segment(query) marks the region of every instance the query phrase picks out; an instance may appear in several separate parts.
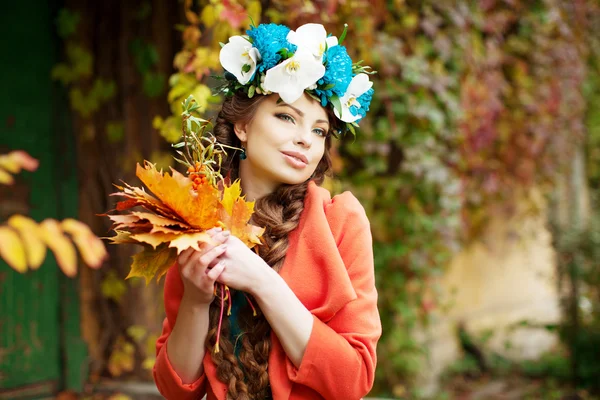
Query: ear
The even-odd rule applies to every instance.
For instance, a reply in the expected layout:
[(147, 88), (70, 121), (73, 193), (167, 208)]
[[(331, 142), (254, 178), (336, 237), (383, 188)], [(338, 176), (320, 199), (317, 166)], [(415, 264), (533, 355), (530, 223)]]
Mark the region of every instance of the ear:
[(234, 131), (236, 135), (241, 142), (246, 142), (247, 140), (247, 124), (243, 122), (238, 122), (234, 124)]

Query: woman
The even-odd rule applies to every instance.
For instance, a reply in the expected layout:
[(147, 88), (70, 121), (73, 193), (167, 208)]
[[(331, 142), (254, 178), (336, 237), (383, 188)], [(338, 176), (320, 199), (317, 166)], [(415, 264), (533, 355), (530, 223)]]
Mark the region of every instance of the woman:
[[(204, 246), (200, 252), (190, 249), (181, 253), (177, 260), (178, 268), (169, 269), (165, 285), (165, 305), (167, 316), (158, 342), (154, 377), (160, 392), (168, 399), (198, 399), (207, 394), (208, 399), (359, 399), (372, 388), (376, 363), (376, 345), (381, 333), (377, 305), (370, 228), (364, 209), (349, 191), (332, 198), (326, 190), (319, 187), (330, 168), (329, 150), (333, 134), (349, 129), (348, 124), (360, 120), (368, 109), (373, 90), (363, 67), (353, 65), (345, 50), (334, 36), (328, 38), (322, 25), (307, 24), (294, 31), (279, 25), (269, 24), (251, 28), (246, 37), (233, 37), (221, 52), (221, 62), (230, 76), (222, 90), (228, 95), (217, 118), (214, 134), (221, 143), (241, 148), (242, 152), (225, 159), (222, 173), (240, 179), (245, 198), (256, 202), (252, 223), (266, 228), (258, 255), (238, 239), (219, 229), (209, 231), (217, 244)], [(215, 349), (221, 302), (213, 296), (216, 281), (232, 288), (233, 316), (223, 319), (218, 350)]]

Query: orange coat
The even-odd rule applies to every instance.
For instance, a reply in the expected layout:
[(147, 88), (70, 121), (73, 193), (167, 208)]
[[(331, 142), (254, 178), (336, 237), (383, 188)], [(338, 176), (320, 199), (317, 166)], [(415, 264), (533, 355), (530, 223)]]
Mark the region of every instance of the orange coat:
[[(375, 286), (372, 241), (368, 219), (363, 208), (355, 197), (348, 191), (331, 199), (328, 191), (310, 182), (305, 201), (305, 206), (297, 229), (290, 234), (289, 248), (280, 275), (314, 317), (314, 325), (300, 366), (297, 370), (287, 357), (275, 333), (270, 334), (272, 342), (268, 371), (274, 400), (293, 399), (312, 399), (351, 400), (359, 399), (370, 391), (374, 380), (376, 361), (376, 345), (381, 333), (381, 325), (377, 307), (377, 294)], [(203, 359), (204, 373), (196, 382), (184, 384), (174, 370), (168, 359), (165, 345), (176, 319), (183, 292), (183, 285), (177, 268), (171, 268), (167, 275), (164, 292), (166, 314), (162, 334), (157, 342), (157, 358), (154, 369), (154, 378), (159, 391), (169, 400), (200, 399), (206, 392), (208, 400), (226, 400), (226, 385), (217, 379), (215, 366), (208, 351)]]

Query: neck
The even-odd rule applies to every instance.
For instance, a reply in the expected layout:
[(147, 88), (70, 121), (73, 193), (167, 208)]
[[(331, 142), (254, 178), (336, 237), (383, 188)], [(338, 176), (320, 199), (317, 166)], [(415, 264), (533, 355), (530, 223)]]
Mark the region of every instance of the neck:
[(271, 181), (263, 180), (251, 173), (250, 169), (242, 162), (240, 164), (239, 175), (242, 191), (246, 198), (246, 201), (255, 201), (274, 192), (277, 187)]

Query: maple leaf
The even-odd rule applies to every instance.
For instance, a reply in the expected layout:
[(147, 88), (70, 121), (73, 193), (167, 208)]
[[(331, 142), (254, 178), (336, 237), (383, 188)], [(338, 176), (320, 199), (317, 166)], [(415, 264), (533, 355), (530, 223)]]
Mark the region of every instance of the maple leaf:
[(150, 283), (154, 276), (157, 276), (157, 282), (162, 277), (175, 262), (177, 255), (176, 249), (170, 248), (165, 244), (164, 244), (155, 249), (147, 247), (141, 252), (134, 255), (131, 270), (126, 279), (133, 277), (144, 277), (146, 281), (146, 285)]
[(200, 251), (199, 243), (202, 242), (212, 244), (216, 244), (216, 243), (207, 232), (194, 232), (180, 235), (175, 239), (170, 242), (170, 247), (177, 249), (177, 253), (179, 254), (190, 247), (194, 248), (196, 251)]
[(179, 234), (168, 233), (158, 232), (153, 233), (141, 233), (135, 234), (130, 236), (130, 238), (135, 240), (141, 243), (145, 243), (150, 245), (156, 249), (160, 245), (164, 243), (168, 243), (180, 236)]
[(223, 197), (221, 201), (220, 217), (220, 221), (224, 227), (231, 231), (232, 234), (244, 242), (248, 247), (252, 247), (256, 244), (260, 244), (260, 237), (265, 230), (248, 223), (254, 211), (254, 202), (247, 202), (241, 195), (241, 190), (240, 181), (236, 180), (232, 185), (223, 187)]
[(137, 165), (136, 175), (163, 203), (187, 223), (193, 227), (206, 230), (215, 227), (218, 222), (218, 190), (212, 185), (208, 183), (204, 185), (199, 186), (196, 191), (192, 191), (192, 181), (175, 170), (171, 169), (172, 175), (157, 170), (153, 164), (146, 162), (144, 166)]

